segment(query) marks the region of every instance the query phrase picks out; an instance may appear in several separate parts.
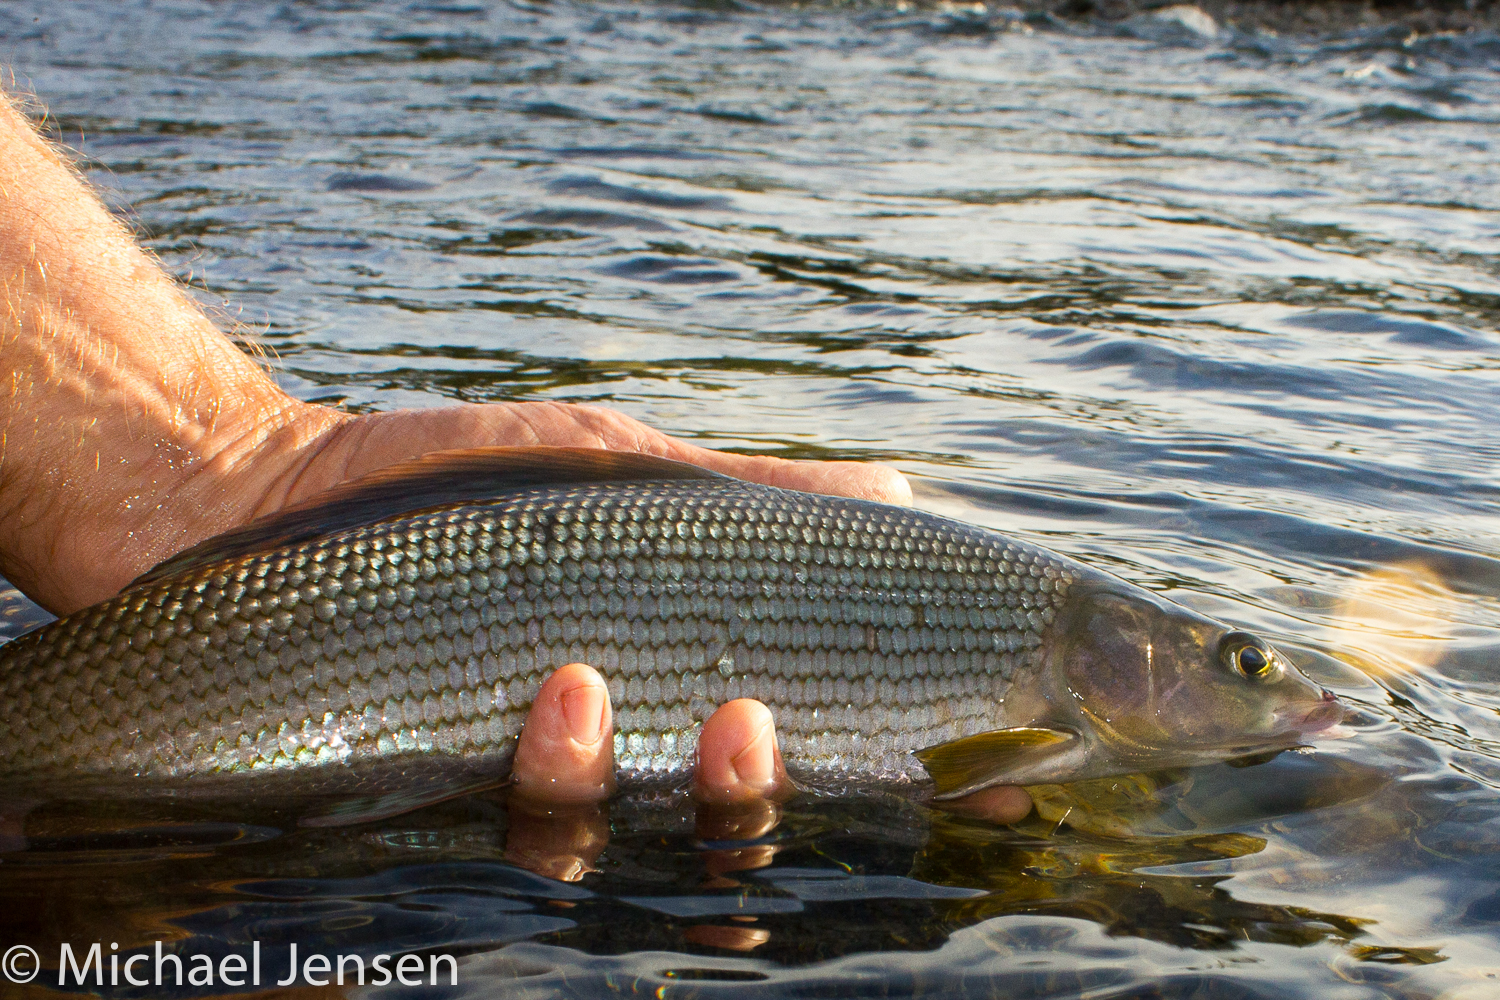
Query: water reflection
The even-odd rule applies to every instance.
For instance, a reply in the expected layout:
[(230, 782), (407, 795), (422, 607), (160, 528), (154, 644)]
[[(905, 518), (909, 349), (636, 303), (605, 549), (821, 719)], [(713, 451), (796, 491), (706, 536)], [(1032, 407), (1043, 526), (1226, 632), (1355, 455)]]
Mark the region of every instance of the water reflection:
[[(1249, 768), (1218, 767), (1039, 793), (1039, 812), (1018, 828), (990, 829), (887, 796), (809, 796), (714, 827), (680, 798), (630, 795), (587, 817), (522, 819), (483, 794), (359, 827), (320, 829), (152, 805), (0, 807), (0, 938), (53, 951), (61, 939), (230, 952), (258, 939), (279, 964), (291, 942), (362, 954), (451, 948), (466, 955), (456, 995), (858, 996), (1487, 998), (1495, 991), (1500, 765), (1500, 393), (1496, 37), (1493, 12), (1426, 7), (1397, 21), (1334, 25), (1332, 38), (1302, 31), (1333, 16), (1329, 5), (1228, 6), (1076, 16), (1057, 4), (765, 8), (559, 3), (238, 6), (16, 3), (0, 8), (7, 57), (161, 257), (273, 355), (293, 393), (359, 409), (523, 398), (605, 402), (702, 443), (800, 457), (880, 457), (923, 477), (919, 504), (1061, 550), (1264, 636), (1353, 707), (1352, 736)], [(0, 588), (0, 637), (46, 617)]]
[(26, 819), (26, 850), (5, 854), (9, 895), (47, 892), (61, 926), (73, 939), (118, 940), (121, 955), (144, 953), (162, 939), (170, 954), (225, 956), (259, 940), (266, 969), (285, 967), (294, 941), (306, 953), (364, 955), (406, 950), (468, 954), (464, 976), (487, 968), (485, 953), (523, 939), (577, 952), (565, 965), (576, 972), (582, 956), (671, 951), (708, 958), (754, 953), (768, 981), (809, 963), (868, 954), (945, 950), (967, 928), (1055, 929), (1082, 920), (1114, 939), (1124, 935), (1180, 949), (1236, 953), (1253, 944), (1330, 947), (1347, 956), (1388, 963), (1441, 961), (1440, 949), (1415, 950), (1370, 939), (1371, 916), (1249, 900), (1223, 886), (1247, 872), (1284, 882), (1348, 877), (1327, 872), (1325, 840), (1336, 840), (1344, 853), (1400, 849), (1422, 825), (1406, 811), (1390, 809), (1391, 779), (1379, 771), (1335, 759), (1291, 755), (1292, 761), (1239, 770), (1221, 766), (1038, 790), (1038, 813), (1013, 829), (945, 816), (893, 796), (801, 796), (783, 805), (697, 810), (680, 794), (630, 795), (603, 809), (545, 814), (509, 806), (499, 794), (473, 796), (382, 823), (335, 829), (278, 828), (215, 820), (160, 806), (42, 806)]

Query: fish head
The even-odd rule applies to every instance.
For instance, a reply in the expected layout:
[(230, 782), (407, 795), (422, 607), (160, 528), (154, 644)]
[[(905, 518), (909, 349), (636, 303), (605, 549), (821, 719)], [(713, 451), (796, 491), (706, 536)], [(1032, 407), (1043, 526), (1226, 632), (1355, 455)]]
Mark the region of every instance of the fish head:
[(1309, 736), (1338, 722), (1344, 712), (1332, 693), (1322, 689), (1264, 640), (1124, 583), (1104, 583), (1078, 593), (1054, 624), (1054, 676), (1063, 683), (1055, 700), (1070, 703), (1080, 727), (1118, 767), (1142, 770), (1220, 760), (1304, 744)]

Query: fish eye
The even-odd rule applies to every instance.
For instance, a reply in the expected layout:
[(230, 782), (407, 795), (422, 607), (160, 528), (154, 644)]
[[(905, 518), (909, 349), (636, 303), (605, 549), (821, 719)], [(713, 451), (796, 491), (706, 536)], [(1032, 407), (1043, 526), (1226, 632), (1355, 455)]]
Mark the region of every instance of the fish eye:
[(1252, 680), (1265, 680), (1277, 673), (1277, 662), (1274, 652), (1262, 641), (1249, 633), (1236, 631), (1227, 634), (1220, 640), (1220, 656), (1225, 665), (1242, 676)]

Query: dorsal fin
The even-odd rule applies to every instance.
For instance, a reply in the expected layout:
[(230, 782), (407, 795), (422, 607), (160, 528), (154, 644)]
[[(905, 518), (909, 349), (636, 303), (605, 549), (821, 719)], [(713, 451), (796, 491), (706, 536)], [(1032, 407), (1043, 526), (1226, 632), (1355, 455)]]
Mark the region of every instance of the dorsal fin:
[(163, 561), (133, 581), (126, 589), (160, 580), (200, 566), (310, 541), (338, 532), (448, 506), (486, 501), (527, 488), (603, 482), (720, 479), (729, 478), (700, 467), (644, 454), (571, 447), (492, 447), (435, 452), (381, 469), (320, 494), (303, 503), (266, 516), (195, 545)]

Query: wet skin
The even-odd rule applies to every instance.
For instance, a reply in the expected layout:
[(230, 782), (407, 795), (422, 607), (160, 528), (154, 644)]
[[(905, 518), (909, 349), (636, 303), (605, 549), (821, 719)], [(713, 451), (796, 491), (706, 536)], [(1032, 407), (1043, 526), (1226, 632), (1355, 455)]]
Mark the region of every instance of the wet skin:
[[(513, 764), (507, 855), (512, 862), (549, 877), (575, 882), (587, 873), (608, 842), (608, 822), (603, 803), (614, 790), (611, 711), (605, 680), (592, 667), (577, 662), (555, 670), (539, 691), (519, 741)], [(769, 834), (781, 817), (778, 802), (795, 794), (780, 755), (771, 711), (759, 701), (740, 699), (721, 705), (704, 725), (700, 737), (692, 794), (698, 804), (697, 831), (703, 841), (751, 841)], [(1031, 797), (1021, 788), (997, 786), (942, 806), (949, 811), (1002, 824), (1018, 821), (1031, 810)], [(710, 878), (769, 865), (775, 850), (766, 844), (706, 852), (705, 863)], [(754, 940), (753, 929), (719, 928), (740, 940)]]
[[(437, 450), (498, 445), (571, 445), (648, 453), (785, 488), (905, 503), (912, 497), (903, 475), (889, 467), (851, 462), (797, 462), (713, 451), (664, 434), (614, 410), (549, 402), (501, 403), (355, 415), (292, 398), (224, 334), (135, 241), (0, 91), (0, 335), (10, 376), (0, 388), (4, 475), (0, 475), (0, 573), (44, 607), (63, 615), (106, 598), (167, 555), (385, 466)], [(540, 695), (516, 755), (517, 798), (543, 816), (568, 808), (595, 808), (609, 794), (613, 767), (607, 695), (598, 674), (580, 664), (557, 670)], [(756, 702), (726, 704), (706, 725), (700, 741), (699, 796), (706, 806), (765, 802), (788, 789), (768, 710)], [(1011, 788), (965, 804), (996, 822), (1011, 822), (1030, 808), (1024, 792)], [(21, 817), (0, 815), (0, 842), (20, 837)], [(526, 840), (525, 820), (513, 829), (518, 846)]]

